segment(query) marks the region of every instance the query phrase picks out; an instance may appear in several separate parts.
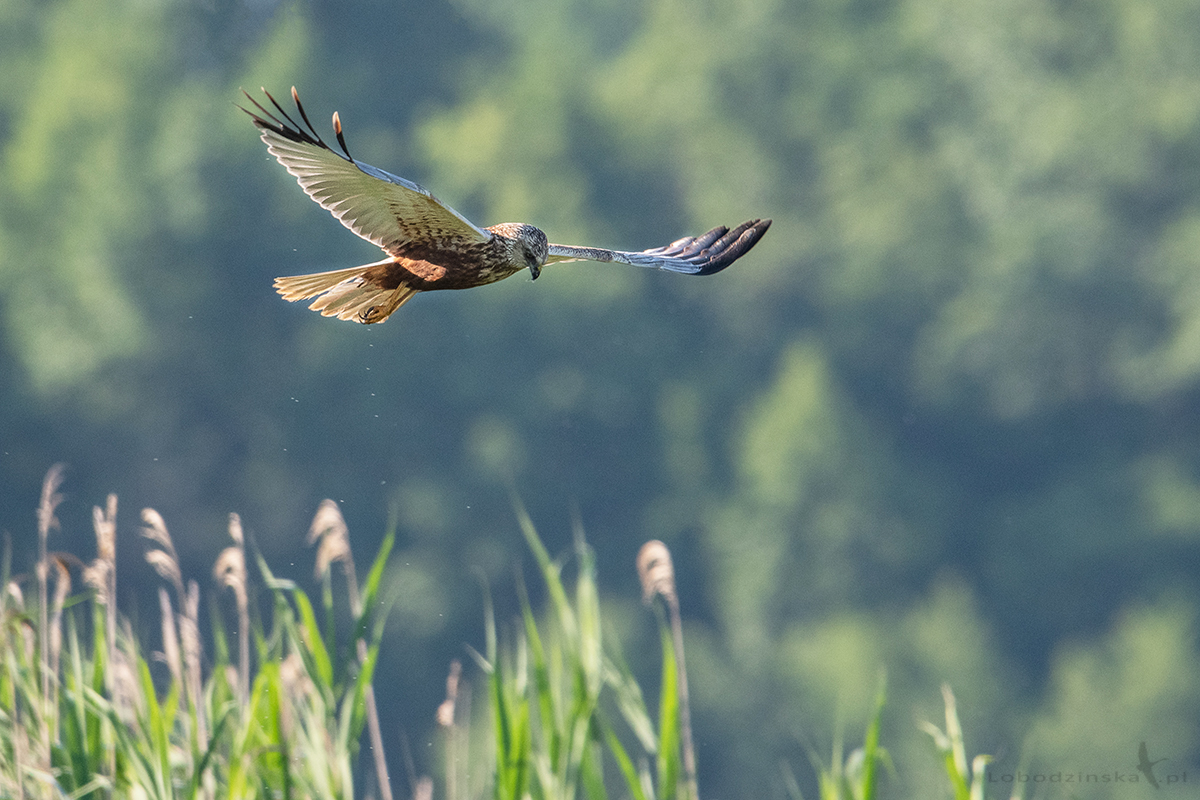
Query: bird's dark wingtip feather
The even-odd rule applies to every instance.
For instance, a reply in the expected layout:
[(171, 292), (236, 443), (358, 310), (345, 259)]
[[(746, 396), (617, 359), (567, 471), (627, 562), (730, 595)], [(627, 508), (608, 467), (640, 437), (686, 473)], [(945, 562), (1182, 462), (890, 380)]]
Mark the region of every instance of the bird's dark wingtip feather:
[(344, 138), (342, 126), (338, 112), (334, 111), (332, 118), (332, 122), (336, 138), (344, 153), (347, 159), (353, 162), (353, 157), (349, 154), (347, 145)]
[(244, 89), (244, 88), (240, 90), (246, 98), (257, 110), (257, 112), (249, 110), (235, 103), (235, 105), (249, 115), (252, 119), (257, 127), (269, 129), (278, 131), (279, 128), (283, 126), (283, 123), (267, 110), (252, 96)]
[[(697, 244), (704, 240), (708, 240), (695, 255), (687, 259), (698, 265), (697, 275), (710, 275), (722, 271), (752, 249), (766, 232), (772, 223), (771, 219), (754, 219), (746, 222), (731, 231), (721, 228), (717, 228), (697, 240)], [(717, 237), (708, 238), (717, 232)]]
[[(250, 116), (257, 128), (269, 130), (287, 140), (320, 147), (335, 153), (321, 137), (311, 122), (301, 102), (294, 85), (290, 92), (302, 124), (292, 117), (264, 87), (260, 89), (276, 111), (271, 111), (242, 88), (242, 93), (257, 110), (257, 112), (238, 106)], [(352, 162), (353, 158), (349, 154), (341, 128), (340, 121), (335, 113), (334, 126), (337, 140), (343, 152), (338, 155)]]
[(292, 86), (290, 92), (294, 103), (303, 121), (316, 140), (323, 146), (325, 146), (319, 135), (310, 120), (301, 102), (296, 87)]

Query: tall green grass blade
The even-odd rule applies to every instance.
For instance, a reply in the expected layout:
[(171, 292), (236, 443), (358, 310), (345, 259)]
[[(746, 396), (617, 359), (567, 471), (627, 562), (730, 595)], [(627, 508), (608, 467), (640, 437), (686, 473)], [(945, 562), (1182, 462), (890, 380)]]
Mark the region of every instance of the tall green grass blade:
[(270, 786), (280, 790), (286, 783), (283, 773), (287, 772), (289, 767), (279, 747), (284, 738), (284, 732), (281, 727), (282, 705), (285, 692), (281, 684), (278, 663), (273, 660), (260, 664), (259, 672), (254, 681), (250, 702), (245, 721), (248, 725), (247, 752), (254, 760), (256, 767), (253, 771), (259, 780), (268, 781)]
[(879, 760), (882, 756), (879, 745), (882, 716), (887, 696), (886, 674), (881, 672), (879, 678), (875, 701), (875, 709), (865, 735), (863, 751), (862, 777), (859, 791), (855, 795), (861, 800), (871, 800), (875, 797), (876, 781), (876, 768)]
[(526, 642), (531, 655), (534, 681), (534, 691), (538, 706), (541, 729), (548, 755), (551, 763), (557, 763), (561, 754), (562, 740), (560, 733), (560, 724), (554, 711), (555, 704), (546, 655), (524, 584), (518, 580), (518, 589)]
[(344, 698), (339, 716), (339, 749), (348, 752), (361, 735), (366, 723), (366, 711), (365, 696), (367, 688), (372, 682), (379, 651), (379, 643), (376, 642), (368, 646), (366, 658), (362, 661), (360, 668), (350, 692)]
[(298, 630), (303, 647), (299, 651), (311, 675), (319, 682), (322, 689), (332, 690), (334, 678), (333, 666), (312, 605), (306, 594), (298, 588), (292, 592), (292, 598), (300, 615)]
[(603, 768), (603, 756), (598, 741), (590, 741), (584, 751), (579, 770), (579, 784), (586, 800), (607, 800), (608, 794), (604, 783)]
[(503, 683), (506, 671), (498, 656), (498, 641), (493, 604), (485, 582), (483, 595), (485, 626), (485, 655), (481, 657), (474, 649), (468, 650), (488, 677), (487, 689), (492, 719), (492, 729), (494, 737), (495, 759), (493, 793), (495, 800), (505, 800), (513, 797), (512, 792), (517, 783), (512, 774), (513, 768), (509, 760), (514, 726), (510, 716)]
[(804, 800), (803, 794), (800, 788), (799, 783), (790, 765), (784, 760), (780, 765), (785, 790), (790, 800)]
[(561, 578), (560, 568), (551, 558), (548, 551), (540, 540), (533, 522), (524, 508), (515, 500), (518, 521), (524, 537), (543, 575), (552, 606), (560, 618), (560, 622), (568, 641), (574, 642), (577, 633), (576, 624), (569, 599)]
[(943, 761), (945, 771), (951, 783), (956, 800), (971, 800), (972, 788), (972, 781), (966, 758), (965, 746), (961, 726), (958, 718), (955, 699), (953, 693), (948, 685), (943, 685), (942, 690), (945, 707), (946, 728), (944, 732), (931, 723), (923, 722), (919, 725), (933, 740), (935, 747)]
[(594, 703), (585, 704), (581, 702), (573, 709), (570, 718), (567, 757), (562, 760), (558, 773), (564, 796), (574, 797), (588, 748), (591, 743), (592, 720), (594, 711)]
[(613, 652), (608, 655), (606, 662), (606, 684), (612, 688), (616, 704), (621, 716), (634, 734), (645, 752), (651, 754), (656, 754), (658, 750), (658, 738), (640, 686), (618, 653)]
[(632, 800), (649, 800), (643, 788), (640, 775), (627, 751), (611, 727), (602, 721), (601, 725), (605, 741), (609, 751), (613, 756), (621, 773)]
[(659, 721), (659, 748), (657, 756), (658, 797), (663, 800), (677, 797), (681, 765), (679, 751), (679, 717), (677, 669), (672, 636), (666, 624), (660, 619), (660, 629), (663, 657)]
[(362, 615), (366, 617), (375, 604), (386, 568), (387, 560), (393, 548), (395, 539), (394, 531), (389, 531), (385, 536), (363, 586), (361, 595), (363, 608)]
[(170, 796), (170, 746), (167, 724), (167, 719), (157, 698), (153, 680), (146, 662), (139, 655), (134, 655), (141, 696), (139, 704), (144, 711), (141, 723), (144, 746), (148, 751), (148, 764), (152, 767), (151, 778), (154, 783), (157, 796), (162, 797)]
[(577, 543), (576, 550), (579, 563), (576, 587), (576, 617), (578, 624), (578, 661), (585, 679), (588, 702), (593, 705), (599, 693), (603, 675), (602, 668), (602, 627), (600, 623), (600, 604), (595, 578), (595, 561), (593, 552), (580, 539)]
[(944, 685), (942, 689), (944, 699), (946, 723), (946, 734), (949, 739), (955, 768), (957, 774), (964, 777), (970, 774), (966, 754), (963, 734), (956, 708), (956, 701), (953, 694), (948, 685)]
[(122, 721), (113, 704), (102, 693), (86, 687), (85, 699), (93, 713), (104, 720), (106, 729), (113, 732), (114, 741), (117, 758), (117, 773), (124, 784), (137, 787), (141, 794), (149, 798), (160, 797), (154, 777), (156, 771), (153, 756), (143, 738), (133, 736), (129, 727)]
[(225, 728), (232, 716), (233, 708), (231, 705), (216, 719), (210, 740), (204, 752), (189, 777), (185, 796), (186, 800), (193, 800), (197, 797), (205, 774), (217, 753), (217, 749), (222, 743), (222, 738)]
[(969, 800), (969, 789), (956, 768), (952, 745), (948, 737), (936, 726), (924, 720), (919, 727), (932, 738), (936, 750), (943, 763), (943, 768), (951, 782), (953, 792), (956, 800)]
[(292, 591), (298, 588), (295, 581), (276, 577), (261, 553), (255, 553), (255, 560), (266, 587), (273, 592), (278, 591)]
[(972, 781), (970, 791), (970, 800), (984, 800), (985, 794), (985, 790), (986, 772), (987, 766), (992, 760), (990, 756), (981, 754), (976, 756), (972, 761)]
[(63, 722), (63, 730), (66, 749), (70, 756), (75, 782), (80, 785), (91, 783), (104, 761), (100, 748), (98, 720), (89, 714), (84, 691), (86, 684), (82, 654), (74, 613), (65, 615), (67, 631), (66, 660), (68, 668), (64, 676), (64, 690), (61, 702), (65, 711)]
[(90, 796), (100, 797), (102, 793), (112, 794), (112, 782), (106, 778), (102, 777), (96, 777), (65, 795), (68, 800), (81, 800)]

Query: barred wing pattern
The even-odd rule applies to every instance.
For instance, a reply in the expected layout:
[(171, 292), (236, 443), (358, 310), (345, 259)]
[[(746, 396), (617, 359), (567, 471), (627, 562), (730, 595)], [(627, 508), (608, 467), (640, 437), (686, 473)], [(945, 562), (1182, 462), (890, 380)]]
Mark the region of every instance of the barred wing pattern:
[(771, 225), (771, 220), (756, 219), (748, 221), (731, 230), (723, 226), (715, 228), (699, 237), (685, 237), (666, 246), (643, 251), (633, 252), (550, 244), (547, 263), (583, 260), (602, 262), (614, 262), (649, 268), (654, 268), (692, 275), (711, 275), (726, 268), (752, 248)]
[(333, 127), (342, 153), (336, 152), (323, 141), (310, 122), (293, 86), (292, 97), (304, 125), (298, 123), (263, 89), (278, 115), (266, 109), (247, 93), (243, 92), (258, 111), (245, 110), (251, 116), (270, 152), (296, 179), (306, 193), (357, 235), (375, 244), (391, 255), (404, 256), (411, 248), (447, 247), (488, 242), (492, 236), (440, 201), (421, 185), (352, 159), (346, 146), (338, 114), (333, 114)]

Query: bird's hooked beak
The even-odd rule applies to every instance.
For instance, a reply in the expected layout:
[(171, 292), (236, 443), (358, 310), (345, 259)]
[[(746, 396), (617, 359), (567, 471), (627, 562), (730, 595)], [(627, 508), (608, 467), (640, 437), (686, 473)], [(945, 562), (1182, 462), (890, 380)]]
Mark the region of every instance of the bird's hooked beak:
[(531, 263), (528, 268), (531, 274), (531, 280), (536, 280), (540, 276), (541, 272), (541, 267), (535, 263)]

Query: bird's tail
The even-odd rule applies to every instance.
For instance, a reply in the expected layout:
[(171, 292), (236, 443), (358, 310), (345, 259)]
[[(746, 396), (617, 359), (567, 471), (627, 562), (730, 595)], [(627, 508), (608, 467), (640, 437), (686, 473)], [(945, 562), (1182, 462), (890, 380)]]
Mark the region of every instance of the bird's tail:
[(309, 308), (318, 311), (323, 315), (367, 324), (381, 322), (417, 293), (417, 289), (403, 285), (392, 288), (385, 288), (371, 278), (383, 268), (393, 263), (392, 258), (382, 261), (356, 267), (312, 274), (275, 278), (274, 287), (288, 301), (316, 298)]

